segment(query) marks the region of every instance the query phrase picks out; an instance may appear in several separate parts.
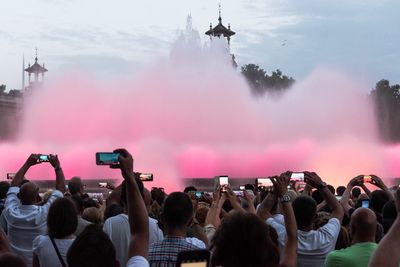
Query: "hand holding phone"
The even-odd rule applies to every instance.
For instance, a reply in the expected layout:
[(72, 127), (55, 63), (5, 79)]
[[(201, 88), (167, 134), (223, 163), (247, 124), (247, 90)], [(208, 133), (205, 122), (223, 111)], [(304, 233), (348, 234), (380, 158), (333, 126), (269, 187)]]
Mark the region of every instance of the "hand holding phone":
[(366, 183), (372, 183), (372, 181), (373, 181), (371, 176), (369, 175), (364, 175), (363, 178), (363, 182)]
[(7, 180), (11, 180), (15, 177), (16, 173), (7, 173)]

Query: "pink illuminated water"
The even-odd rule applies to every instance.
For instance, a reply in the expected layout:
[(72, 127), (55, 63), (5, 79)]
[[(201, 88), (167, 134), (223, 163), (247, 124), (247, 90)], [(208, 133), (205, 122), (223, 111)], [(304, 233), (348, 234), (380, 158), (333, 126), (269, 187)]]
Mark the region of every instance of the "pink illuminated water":
[[(217, 48), (201, 48), (200, 43), (183, 35), (173, 46), (170, 58), (162, 60), (123, 81), (113, 80), (106, 84), (95, 81), (90, 74), (78, 71), (50, 81), (45, 88), (38, 90), (26, 100), (25, 115), (17, 141), (0, 144), (0, 176), (16, 171), (30, 153), (55, 153), (59, 155), (67, 178), (77, 175), (86, 179), (120, 177), (117, 171), (95, 165), (95, 151), (108, 151), (120, 147), (127, 147), (135, 157), (135, 170), (154, 173), (155, 181), (152, 185), (161, 185), (170, 190), (181, 189), (180, 178), (191, 177), (211, 177), (222, 173), (236, 177), (266, 176), (289, 170), (312, 170), (317, 172), (332, 184), (339, 185), (355, 175), (375, 173), (384, 177), (400, 176), (400, 146), (384, 146), (378, 141), (372, 105), (363, 86), (352, 80), (343, 73), (329, 69), (316, 69), (305, 79), (297, 82), (292, 89), (279, 100), (267, 98), (255, 99), (250, 93), (248, 86), (237, 70), (232, 69), (226, 56)], [(26, 177), (33, 178), (52, 178), (53, 174), (49, 165), (34, 166)]]

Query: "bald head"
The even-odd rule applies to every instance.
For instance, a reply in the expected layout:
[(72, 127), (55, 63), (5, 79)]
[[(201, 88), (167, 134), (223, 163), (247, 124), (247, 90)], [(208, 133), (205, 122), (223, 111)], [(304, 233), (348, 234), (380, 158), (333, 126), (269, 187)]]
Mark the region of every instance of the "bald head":
[(375, 242), (375, 235), (377, 227), (377, 219), (375, 213), (371, 210), (367, 208), (357, 208), (353, 213), (351, 217), (350, 226), (351, 233), (353, 238), (353, 243), (366, 242)]
[(23, 184), (20, 189), (19, 196), (20, 199), (22, 204), (25, 205), (31, 205), (36, 203), (38, 199), (39, 189), (36, 184), (35, 184), (31, 182), (26, 182), (28, 183)]

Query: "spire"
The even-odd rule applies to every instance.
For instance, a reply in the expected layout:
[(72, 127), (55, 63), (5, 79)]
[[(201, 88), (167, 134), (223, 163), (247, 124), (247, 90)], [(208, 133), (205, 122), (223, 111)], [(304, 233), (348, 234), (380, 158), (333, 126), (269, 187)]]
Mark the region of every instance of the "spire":
[(219, 18), (218, 18), (220, 25), (222, 23), (221, 12), (221, 3), (219, 3)]
[(25, 88), (25, 70), (24, 72), (25, 68), (25, 62), (24, 55), (23, 53), (22, 64), (22, 86), (21, 90), (24, 90)]
[(38, 50), (36, 46), (35, 51), (35, 62), (39, 61), (38, 60)]

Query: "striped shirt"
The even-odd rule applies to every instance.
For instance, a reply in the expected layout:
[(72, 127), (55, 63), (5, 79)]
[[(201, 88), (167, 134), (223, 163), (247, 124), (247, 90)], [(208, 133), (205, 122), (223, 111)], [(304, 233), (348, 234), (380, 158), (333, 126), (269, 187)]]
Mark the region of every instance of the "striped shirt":
[(151, 267), (175, 267), (176, 265), (177, 257), (179, 252), (187, 250), (195, 250), (200, 248), (186, 241), (184, 237), (167, 236), (163, 241), (152, 244), (149, 248), (149, 262)]

